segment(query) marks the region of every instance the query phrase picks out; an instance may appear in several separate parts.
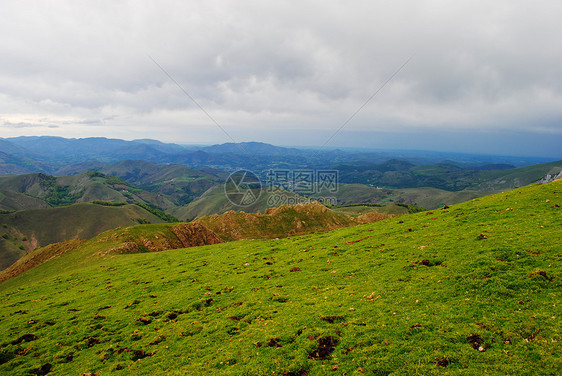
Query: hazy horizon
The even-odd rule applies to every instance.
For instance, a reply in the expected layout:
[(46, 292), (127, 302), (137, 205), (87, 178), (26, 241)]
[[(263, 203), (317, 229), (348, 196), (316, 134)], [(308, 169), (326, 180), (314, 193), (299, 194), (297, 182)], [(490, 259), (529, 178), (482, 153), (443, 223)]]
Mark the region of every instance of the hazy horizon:
[(201, 144), (254, 141), (283, 145), (427, 150), (498, 155), (537, 156), (561, 159), (562, 116), (562, 47), (555, 39), (562, 31), (558, 16), (562, 11), (562, 3), (549, 1), (533, 4), (498, 0), (492, 4), (479, 1), (444, 3), (431, 0), (387, 2), (373, 1), (319, 3), (315, 1), (258, 3), (218, 1), (204, 3), (175, 1), (123, 4), (106, 1), (83, 4), (67, 1), (43, 3), (11, 2), (3, 6), (4, 21), (0, 26), (0, 46), (4, 54), (0, 66), (0, 137), (51, 135), (82, 138), (95, 136), (125, 139), (153, 138), (166, 142)]
[[(465, 156), (480, 157), (491, 159), (490, 164), (495, 157), (499, 160), (503, 158), (515, 159), (521, 158), (525, 165), (530, 164), (561, 160), (562, 157), (540, 155), (508, 154), (477, 152), (467, 152), (455, 150), (445, 150), (425, 149), (370, 147), (325, 145), (327, 146), (309, 145), (281, 144), (250, 140), (248, 141), (242, 141), (239, 143), (258, 143), (270, 145), (275, 147), (292, 148), (303, 150), (318, 151), (329, 151), (340, 150), (345, 152), (389, 154), (389, 158), (399, 158), (401, 153), (406, 158), (420, 157), (433, 158), (450, 155), (452, 158)], [(198, 144), (194, 143), (168, 142), (153, 138), (145, 138), (141, 139), (135, 138), (117, 138), (101, 136), (81, 137), (68, 137), (45, 135), (40, 136), (18, 136), (14, 137), (0, 138), (8, 141), (13, 138), (26, 137), (60, 137), (68, 140), (95, 139), (119, 140), (132, 142), (153, 141), (159, 142), (165, 144), (172, 144), (184, 147), (188, 150), (194, 148), (202, 148), (230, 144), (233, 142), (213, 143), (204, 143)]]

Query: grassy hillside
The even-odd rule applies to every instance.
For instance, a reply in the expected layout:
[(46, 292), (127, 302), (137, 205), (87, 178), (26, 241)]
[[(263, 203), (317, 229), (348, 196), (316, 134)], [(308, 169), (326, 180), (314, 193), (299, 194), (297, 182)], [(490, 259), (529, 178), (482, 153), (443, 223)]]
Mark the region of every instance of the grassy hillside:
[(560, 173), (562, 172), (562, 161), (534, 165), (503, 171), (483, 171), (480, 173), (482, 180), (484, 180), (473, 186), (474, 189), (483, 190), (507, 190), (519, 187), (540, 181), (546, 177), (561, 177)]
[(0, 177), (0, 191), (5, 193), (9, 191), (22, 194), (36, 199), (37, 207), (30, 207), (33, 203), (30, 199), (17, 208), (19, 210), (41, 208), (46, 204), (53, 207), (75, 203), (92, 201), (96, 200), (133, 203), (138, 202), (148, 204), (165, 210), (176, 206), (168, 197), (144, 190), (134, 186), (119, 178), (94, 171), (77, 175), (56, 177), (44, 174), (34, 174)]
[[(91, 210), (95, 205), (86, 207), (82, 204), (74, 205), (61, 210), (40, 211), (39, 220), (45, 217), (51, 217), (57, 222), (52, 231), (65, 226), (68, 231), (51, 234), (50, 239), (39, 245), (36, 237), (32, 236), (30, 241), (25, 235), (20, 242), (29, 247), (27, 255), (20, 244), (21, 259), (0, 274), (0, 282), (62, 254), (82, 248), (111, 250), (96, 253), (128, 253), (151, 252), (216, 243), (238, 239), (268, 238), (285, 237), (296, 234), (306, 234), (344, 227), (359, 223), (368, 223), (388, 218), (389, 215), (378, 213), (367, 213), (354, 217), (337, 213), (317, 203), (292, 206), (287, 205), (272, 209), (268, 209), (265, 214), (256, 213), (232, 212), (200, 218), (190, 223), (180, 223), (148, 225), (154, 217), (147, 219), (142, 217), (128, 218), (136, 223), (143, 223), (143, 226), (123, 227), (114, 225), (120, 218), (110, 211), (95, 212)], [(110, 218), (104, 224), (118, 229), (102, 233), (87, 243), (70, 241), (67, 239), (90, 239), (101, 232), (97, 227), (92, 229), (92, 222), (85, 219), (94, 215), (102, 217), (106, 214)], [(33, 222), (24, 229), (35, 235), (34, 229), (40, 229), (41, 239), (45, 240), (45, 227), (41, 225), (42, 221), (33, 224), (34, 215), (37, 211), (15, 213), (15, 218), (28, 217), (21, 222)], [(129, 212), (131, 208), (142, 214), (157, 215), (159, 223), (163, 220), (169, 221), (168, 216), (162, 213), (146, 213), (137, 205), (126, 206), (102, 202), (102, 207), (123, 208), (117, 212), (122, 215)], [(23, 234), (19, 231), (5, 224), (7, 242), (13, 246), (18, 245), (17, 238)], [(84, 213), (76, 224), (69, 221), (76, 212)], [(31, 252), (31, 250), (45, 244), (50, 245)], [(10, 248), (0, 249), (8, 256)], [(73, 231), (80, 231), (79, 235), (72, 237)], [(89, 232), (83, 231), (85, 226), (89, 226)], [(60, 219), (67, 219), (66, 225)], [(57, 237), (62, 239), (54, 242)], [(131, 225), (125, 221), (125, 226)]]
[(207, 216), (214, 214), (222, 214), (232, 210), (237, 211), (243, 210), (248, 213), (263, 212), (269, 208), (276, 207), (286, 204), (295, 204), (307, 199), (294, 193), (286, 191), (280, 194), (276, 193), (275, 194), (262, 189), (260, 193), (255, 194), (259, 197), (256, 202), (248, 206), (240, 207), (230, 202), (225, 192), (223, 183), (212, 187), (200, 197), (189, 204), (178, 208), (172, 212), (176, 217), (182, 220), (191, 220), (198, 217)]
[(206, 169), (193, 169), (186, 166), (175, 164), (160, 165), (152, 162), (142, 161), (121, 161), (101, 168), (102, 173), (119, 177), (125, 180), (129, 183), (140, 187), (146, 190), (166, 195), (173, 200), (176, 205), (184, 205), (190, 202), (216, 184), (224, 182), (228, 174), (218, 170)]
[(447, 162), (428, 165), (417, 165), (401, 160), (390, 160), (381, 164), (360, 163), (337, 166), (341, 183), (359, 183), (390, 188), (412, 188), (431, 187), (449, 191), (474, 190), (491, 192), (511, 189), (538, 182), (547, 175), (560, 173), (562, 169), (562, 161), (552, 162), (517, 168), (509, 165), (495, 164), (469, 167), (451, 162)]
[(336, 193), (332, 194), (321, 193), (319, 196), (334, 196), (337, 200), (339, 205), (343, 205), (361, 203), (377, 203), (381, 204), (400, 203), (404, 203), (418, 205), (425, 208), (432, 209), (447, 205), (456, 204), (489, 194), (491, 192), (468, 190), (458, 191), (454, 192), (430, 187), (418, 188), (390, 189), (373, 187), (361, 184), (340, 184)]
[(21, 193), (13, 191), (8, 190), (4, 191), (0, 191), (0, 210), (12, 210), (16, 211), (19, 210), (34, 209), (49, 208), (50, 206), (43, 200)]
[(87, 256), (106, 248), (92, 246), (65, 254), (0, 284), (0, 330), (4, 334), (0, 347), (0, 373), (15, 375), (41, 374), (97, 374), (181, 375), (186, 374), (275, 375), (373, 374), (378, 375), (485, 374), (556, 375), (562, 367), (561, 349), (562, 243), (562, 181), (531, 186), (441, 209), (325, 233), (277, 240), (248, 240), (155, 253)]
[[(369, 213), (376, 213), (392, 215), (399, 215), (410, 214), (410, 211), (407, 204), (400, 205), (394, 204), (387, 205), (379, 204), (349, 204), (351, 205), (346, 205), (331, 207), (335, 212), (349, 215), (353, 217), (357, 217)], [(418, 208), (421, 210), (424, 208)]]
[(112, 206), (107, 206), (88, 203), (83, 203), (57, 208), (18, 211), (13, 213), (0, 214), (0, 270), (6, 268), (28, 252), (38, 247), (75, 238), (82, 239), (89, 239), (107, 230), (123, 226), (129, 226), (140, 223), (158, 223), (164, 220), (136, 205)]
[(73, 239), (43, 247), (29, 253), (8, 268), (0, 272), (0, 283), (62, 255), (73, 251), (70, 257), (75, 262), (83, 262), (93, 256), (98, 257), (104, 257), (116, 254), (127, 254), (149, 252), (156, 252), (166, 250), (220, 243), (223, 242), (216, 234), (197, 223), (161, 223), (150, 225), (139, 225), (121, 228), (105, 232), (88, 241), (77, 239)]
[(0, 139), (0, 176), (10, 174), (23, 174), (40, 171), (43, 172), (48, 170), (49, 168), (48, 164), (37, 158), (29, 158), (31, 153), (3, 139)]

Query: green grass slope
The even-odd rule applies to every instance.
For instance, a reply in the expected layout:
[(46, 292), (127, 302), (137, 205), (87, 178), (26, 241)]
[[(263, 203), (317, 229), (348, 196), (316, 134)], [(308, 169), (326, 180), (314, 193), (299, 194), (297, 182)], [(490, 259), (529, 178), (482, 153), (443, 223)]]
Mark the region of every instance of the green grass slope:
[(20, 210), (33, 209), (50, 208), (49, 204), (42, 200), (25, 194), (13, 191), (8, 190), (6, 191), (0, 191), (0, 210), (11, 210), (15, 211)]
[[(491, 192), (470, 190), (454, 191), (448, 191), (429, 187), (396, 189), (378, 188), (360, 184), (340, 184), (338, 191), (333, 195), (337, 200), (339, 205), (343, 205), (361, 203), (377, 203), (381, 204), (400, 203), (404, 203), (416, 205), (426, 208), (432, 209), (447, 205), (451, 205), (456, 204), (489, 194)], [(324, 192), (318, 196), (328, 196)]]
[[(95, 200), (132, 203), (137, 202), (151, 205), (165, 210), (176, 206), (168, 197), (136, 187), (115, 176), (105, 175), (94, 170), (78, 175), (56, 177), (44, 174), (34, 174), (0, 177), (0, 191), (7, 195), (8, 191), (22, 194), (34, 199), (23, 202), (17, 209), (33, 209), (42, 208), (46, 204), (53, 207), (83, 202), (89, 202)], [(37, 206), (31, 207), (34, 202)]]
[(193, 169), (186, 166), (175, 164), (160, 165), (153, 162), (141, 161), (121, 161), (104, 167), (101, 171), (106, 174), (117, 176), (132, 184), (140, 187), (151, 192), (159, 193), (167, 196), (174, 201), (175, 204), (180, 206), (188, 203), (205, 192), (215, 184), (222, 183), (226, 180), (227, 174), (221, 171), (208, 168), (206, 169)]
[(557, 375), (562, 367), (562, 327), (560, 323), (562, 288), (562, 181), (531, 186), (445, 208), (319, 234), (275, 240), (248, 240), (162, 252), (85, 257), (104, 250), (96, 247), (69, 252), (0, 284), (0, 373), (14, 375), (43, 374), (179, 375), (190, 374), (227, 375), (315, 375), (336, 374), (359, 375), (473, 375), (478, 374)]
[[(400, 215), (409, 214), (410, 212), (406, 204), (399, 205), (395, 204), (386, 205), (380, 204), (349, 204), (351, 205), (336, 206), (330, 208), (335, 212), (349, 215), (353, 217), (357, 217), (369, 213), (376, 213), (392, 215)], [(420, 208), (418, 211), (424, 210), (426, 209)]]
[(140, 223), (158, 223), (164, 220), (136, 205), (110, 206), (99, 205), (90, 203), (82, 203), (56, 208), (27, 210), (4, 214), (0, 214), (0, 270), (6, 268), (28, 252), (41, 246), (76, 238), (81, 239), (89, 239), (107, 230), (123, 226), (129, 226)]
[(192, 220), (196, 218), (216, 214), (222, 214), (232, 210), (237, 211), (243, 210), (248, 213), (264, 212), (268, 208), (276, 207), (287, 204), (296, 204), (307, 199), (292, 192), (285, 191), (272, 193), (264, 189), (254, 191), (258, 199), (250, 205), (242, 207), (238, 206), (231, 202), (225, 192), (225, 186), (222, 184), (216, 184), (201, 196), (187, 205), (180, 207), (173, 211), (173, 215), (182, 220)]
[(0, 273), (0, 282), (7, 280), (57, 257), (69, 252), (73, 252), (70, 263), (76, 263), (87, 262), (90, 257), (95, 256), (107, 257), (116, 254), (125, 254), (151, 252), (221, 243), (222, 241), (216, 234), (199, 224), (195, 223), (160, 223), (149, 225), (145, 224), (120, 228), (105, 232), (88, 241), (77, 239), (73, 239), (53, 244), (34, 250)]
[(502, 171), (493, 170), (480, 172), (480, 178), (477, 184), (473, 185), (472, 189), (494, 191), (507, 190), (538, 182), (542, 180), (562, 177), (562, 161), (557, 161), (548, 163), (540, 164)]
[(391, 160), (381, 164), (372, 164), (340, 165), (336, 167), (340, 172), (339, 176), (342, 182), (349, 183), (360, 183), (389, 188), (411, 188), (432, 187), (449, 191), (472, 190), (494, 192), (516, 188), (541, 181), (549, 175), (558, 175), (562, 169), (562, 161), (558, 161), (533, 165), (519, 168), (511, 168), (507, 165), (495, 164), (471, 168), (467, 167), (461, 167), (453, 163), (440, 163), (429, 165), (415, 165), (409, 162), (398, 160)]

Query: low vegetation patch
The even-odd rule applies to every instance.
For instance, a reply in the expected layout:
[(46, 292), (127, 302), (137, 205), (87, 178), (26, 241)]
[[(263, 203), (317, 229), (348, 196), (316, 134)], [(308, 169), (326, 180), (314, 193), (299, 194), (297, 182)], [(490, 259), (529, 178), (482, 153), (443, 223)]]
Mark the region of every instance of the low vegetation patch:
[(96, 200), (95, 200), (91, 202), (94, 204), (105, 206), (123, 206), (127, 204), (128, 203), (122, 202), (111, 202)]
[(173, 216), (169, 214), (168, 214), (161, 210), (146, 204), (138, 202), (134, 204), (144, 209), (160, 218), (166, 222), (174, 223), (175, 222), (180, 222), (180, 220)]

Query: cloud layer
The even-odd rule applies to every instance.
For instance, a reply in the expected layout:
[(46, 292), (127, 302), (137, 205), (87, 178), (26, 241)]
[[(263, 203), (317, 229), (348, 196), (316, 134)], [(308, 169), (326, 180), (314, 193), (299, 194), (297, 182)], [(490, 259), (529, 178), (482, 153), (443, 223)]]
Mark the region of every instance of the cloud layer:
[[(547, 141), (562, 135), (562, 47), (557, 39), (562, 33), (558, 15), (562, 13), (562, 2), (485, 1), (330, 1), (268, 2), (264, 1), (211, 1), (69, 2), (9, 1), (3, 8), (3, 21), (0, 25), (0, 137), (47, 134), (75, 137), (100, 136), (126, 138), (151, 138), (182, 143), (212, 143), (253, 140), (298, 145), (321, 145), (410, 58), (409, 62), (345, 127), (346, 137), (335, 136), (330, 143), (373, 147), (399, 147), (377, 144), (378, 134), (405, 134), (402, 146), (416, 148), (415, 134), (434, 134), (437, 139), (461, 132), (498, 138), (532, 134)], [(178, 87), (178, 83), (226, 131), (227, 135)], [(533, 149), (510, 151), (508, 144), (497, 148), (504, 153), (534, 153)], [(491, 152), (469, 143), (454, 147), (481, 152)], [(353, 133), (373, 136), (353, 139)], [(556, 150), (547, 148), (546, 152), (556, 156)]]

